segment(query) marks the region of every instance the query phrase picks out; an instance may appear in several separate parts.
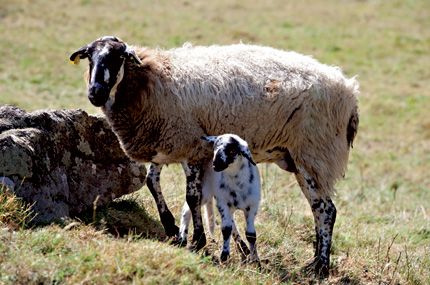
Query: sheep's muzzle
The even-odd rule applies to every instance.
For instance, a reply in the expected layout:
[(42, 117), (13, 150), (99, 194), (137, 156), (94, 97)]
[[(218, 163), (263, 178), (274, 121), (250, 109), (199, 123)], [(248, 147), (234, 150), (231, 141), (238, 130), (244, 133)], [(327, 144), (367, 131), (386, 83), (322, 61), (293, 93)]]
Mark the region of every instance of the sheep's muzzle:
[(101, 84), (97, 82), (96, 82), (90, 86), (88, 90), (88, 97), (90, 101), (94, 106), (99, 107), (103, 106), (107, 101), (109, 97), (109, 89), (105, 87)]

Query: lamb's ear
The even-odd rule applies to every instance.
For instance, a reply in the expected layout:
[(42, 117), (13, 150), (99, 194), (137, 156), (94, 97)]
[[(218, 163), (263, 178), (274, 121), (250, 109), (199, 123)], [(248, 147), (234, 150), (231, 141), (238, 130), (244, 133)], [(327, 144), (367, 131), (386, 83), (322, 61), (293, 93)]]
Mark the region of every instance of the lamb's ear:
[(127, 46), (125, 53), (126, 58), (131, 60), (133, 62), (139, 66), (143, 63), (142, 62), (138, 56), (136, 54), (134, 50)]
[(213, 143), (215, 142), (217, 138), (216, 136), (212, 136), (204, 137), (203, 136), (200, 138), (209, 142)]
[(82, 59), (87, 58), (88, 54), (88, 45), (84, 46), (79, 49), (72, 54), (69, 59), (70, 62), (75, 65), (79, 65), (80, 59)]
[(251, 164), (256, 165), (256, 164), (252, 158), (251, 154), (248, 148), (243, 146), (240, 147), (241, 154), (251, 162)]

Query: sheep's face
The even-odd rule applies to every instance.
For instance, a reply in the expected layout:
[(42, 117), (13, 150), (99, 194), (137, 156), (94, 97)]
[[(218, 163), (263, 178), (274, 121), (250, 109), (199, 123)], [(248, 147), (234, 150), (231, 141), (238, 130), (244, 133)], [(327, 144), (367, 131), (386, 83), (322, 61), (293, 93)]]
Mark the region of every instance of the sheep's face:
[(114, 93), (124, 74), (124, 64), (125, 60), (131, 60), (140, 65), (140, 60), (133, 51), (128, 47), (126, 43), (115, 37), (103, 37), (81, 48), (70, 56), (70, 61), (74, 64), (79, 64), (80, 59), (88, 58), (89, 62), (88, 98), (93, 105), (97, 107), (104, 106), (110, 97), (110, 95), (114, 98)]
[(238, 161), (238, 157), (242, 156), (246, 158), (255, 166), (255, 162), (252, 160), (251, 155), (246, 142), (236, 135), (226, 134), (227, 135), (216, 136), (203, 137), (201, 138), (214, 143), (213, 169), (217, 172), (223, 171)]

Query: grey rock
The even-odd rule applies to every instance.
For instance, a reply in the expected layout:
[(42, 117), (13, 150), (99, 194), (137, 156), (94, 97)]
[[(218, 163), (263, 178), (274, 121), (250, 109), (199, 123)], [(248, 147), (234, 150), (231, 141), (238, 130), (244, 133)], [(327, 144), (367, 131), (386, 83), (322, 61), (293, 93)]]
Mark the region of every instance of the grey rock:
[(0, 177), (0, 189), (4, 191), (12, 191), (10, 192), (14, 193), (15, 185), (13, 181), (7, 177), (2, 176), (4, 177)]
[(104, 205), (121, 196), (138, 190), (144, 185), (146, 177), (146, 170), (144, 165), (130, 160), (121, 149), (117, 138), (102, 115), (89, 115), (81, 110), (40, 110), (32, 112), (27, 112), (15, 106), (9, 105), (0, 105), (0, 177), (4, 177), (2, 185), (14, 185), (15, 194), (28, 203), (34, 204), (33, 210), (37, 215), (35, 220), (39, 222), (47, 222), (64, 217), (75, 216), (87, 209), (92, 209), (96, 200), (98, 206)]

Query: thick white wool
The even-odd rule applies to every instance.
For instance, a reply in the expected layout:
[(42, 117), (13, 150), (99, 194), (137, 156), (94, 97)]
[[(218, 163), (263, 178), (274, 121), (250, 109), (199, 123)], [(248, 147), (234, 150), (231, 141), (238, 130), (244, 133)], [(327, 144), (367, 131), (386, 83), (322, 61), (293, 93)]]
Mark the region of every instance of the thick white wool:
[(184, 47), (161, 52), (169, 59), (170, 63), (166, 72), (170, 77), (170, 91), (178, 97), (184, 108), (189, 104), (196, 105), (208, 105), (211, 101), (207, 97), (214, 97), (220, 101), (226, 102), (234, 106), (242, 103), (243, 98), (252, 99), (266, 93), (265, 88), (268, 81), (273, 80), (279, 81), (280, 87), (290, 94), (303, 91), (321, 82), (340, 80), (343, 76), (339, 68), (325, 65), (320, 63), (310, 56), (306, 56), (290, 51), (283, 51), (268, 47), (254, 46), (241, 44), (226, 46), (211, 46), (207, 47), (199, 46), (194, 47), (187, 43)]

